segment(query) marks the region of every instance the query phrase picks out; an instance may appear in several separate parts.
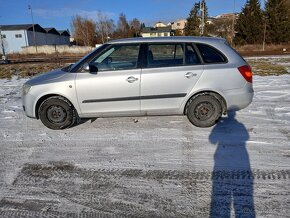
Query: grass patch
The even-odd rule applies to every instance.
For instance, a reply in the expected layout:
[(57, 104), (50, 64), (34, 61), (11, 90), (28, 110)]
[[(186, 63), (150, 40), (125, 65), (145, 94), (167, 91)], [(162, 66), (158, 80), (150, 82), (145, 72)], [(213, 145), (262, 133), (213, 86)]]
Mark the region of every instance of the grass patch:
[(250, 45), (236, 46), (234, 47), (241, 55), (246, 56), (250, 56), (269, 55), (277, 55), (290, 54), (290, 43), (285, 43), (287, 44), (267, 44), (266, 43), (264, 51), (262, 44), (253, 44), (255, 45), (248, 44)]
[(248, 60), (247, 62), (251, 65), (254, 75), (266, 76), (273, 75), (279, 75), (288, 74), (288, 72), (285, 66), (279, 65), (274, 63), (268, 62), (265, 60)]
[[(10, 79), (14, 76), (21, 77), (19, 78), (29, 77), (56, 69), (61, 68), (68, 65), (67, 63), (13, 63), (15, 64), (0, 65), (0, 79), (6, 78)], [(290, 60), (289, 56), (284, 58), (255, 58), (251, 59), (246, 58), (248, 62), (251, 66), (255, 75), (265, 76), (272, 75), (276, 75), (289, 74), (290, 64)]]
[(60, 68), (64, 67), (65, 66), (69, 64), (44, 63), (21, 63), (19, 64), (12, 64), (0, 65), (0, 79), (7, 78), (9, 79), (13, 77), (11, 76), (16, 76), (21, 78), (24, 77), (29, 77), (46, 72)]

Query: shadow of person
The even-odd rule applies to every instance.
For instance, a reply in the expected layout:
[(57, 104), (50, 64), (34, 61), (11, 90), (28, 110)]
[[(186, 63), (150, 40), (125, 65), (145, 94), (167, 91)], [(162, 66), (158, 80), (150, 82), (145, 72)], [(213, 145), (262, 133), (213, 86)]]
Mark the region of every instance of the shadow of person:
[(233, 216), (233, 214), (237, 217), (255, 217), (255, 212), (253, 196), (253, 179), (249, 157), (246, 147), (246, 143), (249, 138), (249, 134), (244, 125), (235, 119), (235, 112), (229, 112), (228, 117), (221, 120), (214, 128), (209, 136), (209, 140), (212, 144), (216, 144), (217, 148), (214, 155), (214, 167), (212, 175), (212, 192), (210, 213), (210, 217), (222, 217), (224, 218)]

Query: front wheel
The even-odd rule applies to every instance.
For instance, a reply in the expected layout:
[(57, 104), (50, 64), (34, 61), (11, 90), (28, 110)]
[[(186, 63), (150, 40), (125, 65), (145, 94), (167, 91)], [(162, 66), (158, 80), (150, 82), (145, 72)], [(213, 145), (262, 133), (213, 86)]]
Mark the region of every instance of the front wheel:
[(75, 123), (76, 119), (76, 114), (75, 110), (69, 101), (68, 102), (65, 98), (58, 96), (52, 96), (54, 97), (50, 97), (43, 101), (39, 108), (38, 114), (40, 119), (45, 126), (51, 129), (57, 130), (62, 129), (64, 129), (70, 127)]
[(191, 98), (187, 105), (186, 114), (190, 122), (194, 125), (198, 127), (209, 127), (215, 125), (221, 117), (222, 115), (222, 108), (221, 104), (217, 98), (209, 94), (203, 94), (205, 95), (201, 95)]

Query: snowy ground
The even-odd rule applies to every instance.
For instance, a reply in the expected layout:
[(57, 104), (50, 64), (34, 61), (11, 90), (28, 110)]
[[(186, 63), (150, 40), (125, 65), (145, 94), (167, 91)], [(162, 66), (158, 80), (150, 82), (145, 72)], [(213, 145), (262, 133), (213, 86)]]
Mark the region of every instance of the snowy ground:
[(40, 121), (26, 118), (22, 111), (20, 88), (25, 79), (0, 80), (0, 217), (109, 217), (113, 216), (164, 217), (227, 217), (227, 214), (246, 217), (289, 217), (290, 207), (290, 74), (281, 76), (254, 77), (255, 97), (253, 103), (247, 108), (237, 113), (235, 117), (226, 117), (214, 127), (203, 129), (192, 126), (185, 117), (151, 117), (135, 118), (139, 120), (136, 124), (133, 118), (122, 118), (100, 119), (89, 121), (68, 130), (54, 131), (45, 128)]

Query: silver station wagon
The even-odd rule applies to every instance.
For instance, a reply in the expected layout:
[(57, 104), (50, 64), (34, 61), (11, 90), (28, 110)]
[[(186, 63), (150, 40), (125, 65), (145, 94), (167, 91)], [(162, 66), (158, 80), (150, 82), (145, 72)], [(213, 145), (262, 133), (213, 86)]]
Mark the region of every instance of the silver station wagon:
[(251, 68), (243, 58), (221, 38), (193, 37), (161, 37), (159, 38), (134, 38), (111, 41), (98, 48), (71, 66), (43, 74), (29, 80), (23, 86), (23, 108), (28, 117), (40, 119), (46, 127), (53, 129), (62, 129), (70, 127), (82, 118), (88, 118), (122, 116), (178, 115), (186, 115), (192, 124), (199, 127), (209, 127), (215, 124), (227, 111), (243, 109), (251, 103), (253, 97), (252, 76)]

